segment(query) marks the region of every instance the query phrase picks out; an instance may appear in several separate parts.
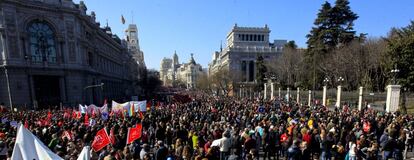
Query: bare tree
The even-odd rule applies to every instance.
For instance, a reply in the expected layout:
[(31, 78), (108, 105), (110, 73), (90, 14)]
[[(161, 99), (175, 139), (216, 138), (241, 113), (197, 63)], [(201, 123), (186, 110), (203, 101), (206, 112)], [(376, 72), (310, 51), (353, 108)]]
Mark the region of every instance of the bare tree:
[(289, 47), (286, 47), (283, 52), (281, 56), (271, 60), (267, 62), (268, 71), (276, 73), (277, 76), (280, 83), (285, 86), (291, 86), (297, 82), (303, 83), (305, 79), (303, 75), (305, 71), (303, 65), (305, 64), (303, 63), (304, 57), (304, 52), (300, 49), (293, 48)]
[(228, 96), (231, 91), (232, 91), (237, 80), (240, 80), (240, 78), (238, 78), (242, 75), (237, 73), (239, 72), (233, 72), (235, 71), (229, 72), (229, 70), (227, 68), (223, 67), (216, 72), (210, 76), (211, 88), (214, 90), (222, 92), (223, 94)]

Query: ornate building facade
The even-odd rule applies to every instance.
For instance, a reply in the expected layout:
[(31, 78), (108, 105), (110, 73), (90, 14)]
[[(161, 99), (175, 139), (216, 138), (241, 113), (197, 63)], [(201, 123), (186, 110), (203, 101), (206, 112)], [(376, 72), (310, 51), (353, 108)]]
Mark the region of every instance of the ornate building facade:
[(161, 81), (163, 81), (164, 86), (173, 86), (180, 85), (180, 82), (182, 86), (183, 84), (187, 89), (191, 89), (196, 88), (196, 83), (198, 78), (201, 74), (205, 74), (201, 65), (195, 62), (193, 55), (191, 53), (191, 57), (188, 63), (184, 63), (180, 64), (176, 52), (175, 52), (172, 59), (170, 58), (163, 58), (161, 62), (160, 71), (160, 77)]
[(220, 51), (216, 51), (213, 55), (212, 61), (209, 64), (208, 74), (213, 75), (221, 70), (227, 70), (234, 81), (229, 85), (233, 88), (231, 93), (240, 91), (239, 87), (245, 87), (250, 88), (247, 92), (252, 92), (251, 88), (254, 86), (256, 77), (256, 60), (258, 56), (262, 56), (266, 62), (276, 58), (282, 54), (283, 47), (287, 42), (287, 40), (274, 40), (272, 44), (269, 39), (270, 30), (266, 24), (264, 27), (239, 27), (236, 23), (227, 35), (227, 44), (225, 48), (220, 48)]
[[(143, 53), (139, 50), (138, 39), (135, 35), (128, 40), (122, 40), (116, 35), (112, 33), (109, 26), (101, 28), (100, 23), (96, 21), (94, 12), (88, 15), (86, 6), (82, 1), (77, 5), (71, 0), (1, 0), (0, 5), (0, 103), (20, 107), (24, 106), (47, 107), (51, 105), (74, 105), (80, 103), (102, 103), (104, 99), (119, 99), (136, 94), (133, 88), (133, 81), (138, 78), (138, 68), (145, 67), (143, 60)], [(137, 51), (133, 52), (133, 46), (138, 47)], [(131, 26), (126, 33), (132, 33)]]

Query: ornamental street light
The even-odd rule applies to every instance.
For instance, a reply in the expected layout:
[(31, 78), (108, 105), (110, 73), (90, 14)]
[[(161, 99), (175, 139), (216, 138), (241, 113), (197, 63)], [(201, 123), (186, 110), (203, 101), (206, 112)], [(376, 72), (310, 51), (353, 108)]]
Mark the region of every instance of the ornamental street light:
[(398, 74), (400, 71), (400, 70), (395, 67), (396, 68), (391, 70), (392, 77), (393, 76), (392, 82), (395, 86), (396, 82), (396, 78)]
[(104, 83), (102, 83), (95, 85), (91, 85), (84, 87), (85, 99), (86, 102), (86, 91), (87, 89), (101, 87), (101, 90), (103, 90)]
[(83, 89), (85, 90), (89, 88), (92, 88), (101, 87), (102, 91), (103, 89), (104, 83), (100, 83), (102, 84), (94, 85), (87, 86)]
[(327, 86), (330, 80), (326, 77), (323, 81), (324, 85)]

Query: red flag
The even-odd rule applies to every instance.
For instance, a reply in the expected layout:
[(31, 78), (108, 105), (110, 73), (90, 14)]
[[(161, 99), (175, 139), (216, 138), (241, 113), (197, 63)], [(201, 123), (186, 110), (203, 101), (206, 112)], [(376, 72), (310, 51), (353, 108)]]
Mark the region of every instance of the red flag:
[(93, 109), (91, 114), (92, 118), (95, 118), (96, 114), (95, 116), (95, 109)]
[(48, 121), (44, 119), (42, 119), (41, 122), (41, 126), (45, 126), (48, 125)]
[(110, 144), (110, 138), (109, 138), (107, 133), (104, 127), (103, 129), (99, 130), (96, 135), (93, 141), (91, 146), (94, 151), (96, 152), (100, 150), (109, 144)]
[(147, 101), (147, 105), (146, 106), (148, 112), (151, 108), (151, 104), (152, 106), (151, 102)]
[(70, 115), (68, 110), (66, 109), (65, 108), (63, 116), (65, 119), (70, 118)]
[(63, 125), (63, 121), (60, 120), (57, 125), (60, 127), (64, 126)]
[(75, 112), (74, 110), (72, 114), (72, 119), (76, 118), (77, 114), (76, 110)]
[(141, 119), (145, 118), (144, 117), (143, 113), (139, 110), (139, 118)]
[(89, 118), (88, 114), (85, 114), (84, 121), (84, 125), (89, 126)]
[(281, 142), (285, 142), (288, 138), (287, 134), (285, 133), (281, 135), (280, 140)]
[(67, 138), (70, 142), (73, 138), (71, 131), (64, 131), (61, 138), (63, 138), (61, 139)]
[(29, 125), (28, 126), (28, 122), (29, 121), (25, 120), (24, 125), (24, 127), (28, 129)]
[(140, 123), (134, 128), (129, 128), (128, 131), (127, 140), (127, 144), (129, 144), (133, 142), (135, 140), (140, 138), (142, 133), (142, 124)]
[(52, 116), (51, 112), (49, 110), (47, 114), (47, 119), (50, 120), (51, 120)]
[(110, 131), (110, 135), (108, 136), (110, 136), (111, 144), (114, 145), (115, 145), (116, 141), (114, 131), (114, 127), (112, 127)]
[(81, 117), (81, 111), (78, 111), (77, 114), (77, 119), (80, 119)]

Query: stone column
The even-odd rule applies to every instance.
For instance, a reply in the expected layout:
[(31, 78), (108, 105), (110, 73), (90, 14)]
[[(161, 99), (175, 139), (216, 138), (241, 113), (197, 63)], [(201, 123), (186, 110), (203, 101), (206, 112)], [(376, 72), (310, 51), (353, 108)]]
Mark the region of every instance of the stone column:
[(239, 91), (239, 97), (242, 98), (242, 88), (240, 86)]
[(363, 87), (360, 87), (359, 90), (359, 97), (358, 106), (358, 110), (361, 111), (362, 109), (362, 105), (363, 91)]
[(337, 92), (337, 98), (336, 107), (340, 108), (339, 107), (341, 106), (341, 101), (340, 103), (341, 99), (341, 92), (342, 88), (341, 85), (338, 85)]
[(281, 98), (281, 88), (279, 86), (278, 91), (278, 97)]
[(249, 82), (250, 78), (250, 73), (249, 75), (250, 69), (250, 64), (249, 66), (250, 62), (249, 64), (250, 61), (246, 61), (246, 82)]
[(309, 90), (308, 99), (308, 106), (311, 106), (311, 104), (312, 92), (313, 91)]
[(267, 98), (267, 83), (264, 83), (264, 100), (268, 99)]
[(400, 92), (401, 86), (399, 85), (389, 85), (386, 87), (387, 91), (386, 108), (386, 112), (394, 112), (398, 110), (399, 108), (399, 102)]
[(297, 87), (297, 102), (299, 105), (300, 101), (300, 89), (301, 88)]
[(252, 93), (252, 88), (250, 86), (249, 91), (249, 96), (251, 99), (253, 94)]
[(323, 92), (322, 105), (325, 106), (326, 106), (326, 98), (327, 90), (327, 86), (325, 86), (327, 85), (323, 86)]
[(272, 81), (271, 86), (271, 96), (270, 94), (272, 100), (273, 98), (274, 100), (274, 83)]
[(290, 96), (290, 88), (287, 88), (287, 102), (289, 102)]

